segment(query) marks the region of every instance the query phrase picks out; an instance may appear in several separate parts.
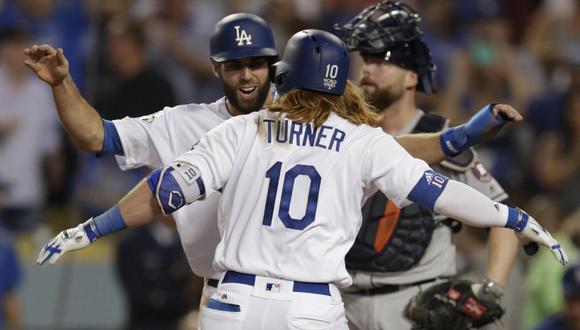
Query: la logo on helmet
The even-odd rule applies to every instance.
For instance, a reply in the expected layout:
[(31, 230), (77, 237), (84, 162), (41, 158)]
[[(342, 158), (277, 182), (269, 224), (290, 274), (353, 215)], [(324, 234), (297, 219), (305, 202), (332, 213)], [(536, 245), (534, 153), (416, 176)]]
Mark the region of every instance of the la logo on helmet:
[(245, 41), (246, 46), (247, 45), (251, 45), (253, 43), (251, 42), (252, 36), (247, 34), (245, 30), (242, 29), (240, 33), (240, 26), (238, 25), (234, 26), (234, 27), (236, 31), (236, 37), (237, 45), (239, 46), (243, 46)]

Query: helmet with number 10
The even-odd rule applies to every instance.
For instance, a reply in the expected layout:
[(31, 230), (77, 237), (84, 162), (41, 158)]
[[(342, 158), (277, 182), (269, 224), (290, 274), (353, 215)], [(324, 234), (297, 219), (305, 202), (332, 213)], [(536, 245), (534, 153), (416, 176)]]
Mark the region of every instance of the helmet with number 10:
[(311, 29), (301, 31), (293, 35), (289, 40), (285, 48), (282, 60), (275, 64), (276, 69), (275, 80), (277, 91), (283, 95), (293, 89), (302, 89), (337, 95), (343, 95), (346, 86), (349, 67), (349, 56), (347, 47), (337, 36), (325, 31)]

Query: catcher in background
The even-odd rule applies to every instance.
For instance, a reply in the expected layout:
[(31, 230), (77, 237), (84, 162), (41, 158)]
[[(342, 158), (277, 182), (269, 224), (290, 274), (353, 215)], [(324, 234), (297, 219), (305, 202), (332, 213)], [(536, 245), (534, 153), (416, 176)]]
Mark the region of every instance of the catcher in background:
[[(354, 245), (346, 257), (347, 268), (353, 278), (354, 285), (342, 292), (351, 329), (409, 329), (412, 325), (410, 320), (403, 315), (403, 309), (411, 297), (433, 285), (444, 282), (441, 287), (423, 292), (423, 298), (455, 285), (462, 301), (477, 302), (485, 308), (478, 314), (463, 313), (460, 308), (448, 311), (458, 319), (465, 315), (473, 317), (475, 327), (499, 320), (504, 312), (499, 304), (512, 266), (517, 254), (517, 239), (513, 232), (502, 228), (491, 228), (488, 269), (482, 282), (475, 287), (464, 281), (448, 283), (448, 279), (456, 275), (455, 248), (452, 242), (452, 233), (461, 229), (459, 223), (433, 213), (417, 204), (400, 209), (379, 191), (368, 200), (363, 208), (363, 224)], [(444, 131), (449, 120), (436, 114), (426, 113), (416, 107), (415, 93), (435, 94), (433, 79), (435, 68), (426, 44), (421, 40), (420, 16), (411, 8), (398, 2), (384, 1), (364, 10), (347, 24), (338, 28), (350, 50), (359, 52), (363, 60), (360, 84), (368, 100), (383, 116), (382, 129), (392, 135)], [(508, 195), (479, 161), (476, 153), (472, 148), (458, 154), (451, 145), (447, 153), (454, 156), (441, 163), (437, 171), (471, 186), (496, 202), (506, 202)], [(430, 322), (429, 329), (466, 329), (467, 319), (455, 328), (450, 325), (451, 317), (446, 317), (442, 327)], [(416, 317), (418, 313), (410, 313), (414, 321), (431, 321), (426, 316)], [(481, 299), (475, 297), (472, 286), (482, 291)], [(437, 300), (425, 298), (431, 308), (438, 304)], [(488, 105), (489, 111), (498, 106)]]

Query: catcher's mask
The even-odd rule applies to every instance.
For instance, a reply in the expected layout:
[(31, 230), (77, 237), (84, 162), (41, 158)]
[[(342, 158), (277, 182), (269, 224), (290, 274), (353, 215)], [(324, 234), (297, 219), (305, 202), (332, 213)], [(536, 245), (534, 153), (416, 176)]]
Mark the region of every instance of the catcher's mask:
[(431, 95), (436, 92), (433, 76), (436, 69), (431, 57), (430, 51), (420, 37), (423, 32), (419, 25), (421, 18), (419, 14), (409, 6), (399, 2), (384, 1), (366, 8), (345, 25), (334, 27), (351, 51), (358, 51), (363, 55), (379, 56), (390, 62), (417, 73), (419, 77), (417, 90)]

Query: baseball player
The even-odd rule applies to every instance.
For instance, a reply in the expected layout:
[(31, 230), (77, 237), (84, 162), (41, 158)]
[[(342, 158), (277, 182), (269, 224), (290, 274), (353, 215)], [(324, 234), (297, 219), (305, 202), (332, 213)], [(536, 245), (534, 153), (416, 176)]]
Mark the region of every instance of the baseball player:
[[(403, 311), (410, 298), (423, 289), (456, 275), (455, 248), (452, 242), (452, 233), (460, 229), (455, 222), (434, 214), (428, 209), (416, 204), (400, 209), (381, 192), (377, 192), (365, 204), (363, 210), (363, 225), (353, 247), (346, 256), (346, 265), (355, 283), (343, 293), (347, 316), (351, 329), (411, 329), (412, 324), (404, 315)], [(383, 116), (382, 129), (392, 135), (441, 131), (447, 127), (448, 119), (435, 114), (426, 114), (415, 106), (415, 91), (431, 94), (435, 93), (433, 74), (435, 68), (428, 49), (421, 39), (420, 16), (407, 5), (390, 1), (383, 1), (365, 9), (341, 29), (349, 49), (360, 53), (363, 59), (360, 84), (368, 100)], [(518, 241), (512, 231), (497, 227), (490, 230), (489, 253), (490, 257), (485, 278), (481, 284), (490, 299), (497, 302), (501, 297), (517, 252)], [(469, 185), (496, 202), (505, 202), (509, 196), (482, 165), (473, 149), (469, 149), (459, 155), (443, 162), (436, 168), (438, 172)], [(446, 323), (444, 329), (456, 329), (452, 324)], [(456, 309), (457, 319), (466, 316)]]
[[(83, 150), (97, 153), (101, 155), (114, 154), (121, 169), (126, 170), (146, 166), (154, 168), (168, 164), (178, 156), (192, 148), (205, 133), (232, 116), (248, 113), (263, 108), (264, 103), (270, 103), (273, 95), (270, 85), (270, 67), (277, 58), (272, 31), (265, 21), (256, 15), (239, 13), (225, 17), (217, 23), (210, 41), (211, 60), (215, 74), (221, 82), (226, 96), (210, 104), (188, 104), (164, 109), (156, 113), (142, 117), (110, 121), (105, 120), (82, 98), (68, 72), (68, 64), (61, 49), (56, 50), (46, 45), (32, 47), (24, 51), (29, 58), (26, 64), (44, 81), (51, 85), (59, 116), (65, 128), (79, 147)], [(206, 278), (204, 296), (211, 295), (216, 286), (219, 275), (212, 267), (213, 254), (220, 237), (216, 221), (219, 192), (201, 202), (178, 211), (173, 214), (184, 250), (191, 268), (196, 275)], [(195, 219), (195, 226), (190, 222)]]
[[(206, 132), (232, 116), (249, 113), (262, 108), (264, 104), (271, 103), (274, 89), (270, 87), (270, 77), (274, 74), (270, 66), (277, 57), (271, 29), (264, 20), (253, 14), (239, 13), (225, 17), (217, 23), (210, 41), (210, 54), (215, 74), (222, 83), (225, 97), (210, 104), (190, 104), (167, 108), (148, 116), (111, 121), (103, 120), (95, 110), (82, 98), (68, 72), (68, 64), (61, 49), (56, 50), (47, 45), (35, 46), (25, 50), (28, 60), (24, 63), (33, 70), (37, 76), (51, 86), (60, 119), (65, 128), (79, 147), (83, 150), (102, 154), (114, 154), (122, 170), (144, 166), (159, 167), (168, 164), (178, 156), (192, 148)], [(212, 268), (213, 253), (220, 237), (216, 223), (219, 192), (198, 203), (178, 211), (173, 214), (188, 261), (194, 273), (207, 279), (203, 296), (211, 295), (217, 284), (218, 274)], [(438, 135), (427, 135), (423, 138), (411, 137), (401, 137), (398, 141), (414, 155), (433, 162), (442, 160), (445, 156), (439, 146), (452, 143), (458, 148), (466, 148), (481, 141), (490, 131), (504, 124), (486, 111), (466, 125), (471, 139), (453, 138), (442, 141)], [(512, 120), (518, 121), (522, 118), (514, 109), (506, 107), (500, 112)], [(196, 226), (191, 224), (191, 218), (196, 220)]]
[[(363, 201), (379, 189), (400, 208), (414, 202), (437, 212), (473, 225), (507, 227), (516, 230), (524, 241), (533, 241), (547, 246), (560, 263), (567, 264), (567, 256), (550, 234), (522, 210), (497, 203), (465, 185), (432, 171), (425, 162), (412, 157), (391, 137), (377, 127), (381, 117), (371, 111), (359, 89), (347, 80), (349, 58), (347, 46), (337, 37), (321, 30), (304, 30), (294, 35), (288, 42), (282, 60), (276, 64), (275, 84), (282, 98), (266, 109), (233, 118), (221, 124), (204, 136), (196, 147), (168, 165), (153, 172), (110, 210), (75, 227), (64, 231), (44, 246), (37, 260), (38, 264), (53, 263), (64, 253), (85, 247), (103, 235), (143, 224), (159, 213), (169, 214), (184, 206), (222, 190), (217, 219), (223, 225), (222, 238), (215, 252), (214, 267), (222, 273), (217, 292), (206, 302), (201, 314), (201, 329), (348, 329), (338, 287), (348, 287), (353, 281), (346, 270), (344, 258), (355, 239), (362, 220), (360, 209)], [(189, 222), (195, 227), (195, 217)]]

